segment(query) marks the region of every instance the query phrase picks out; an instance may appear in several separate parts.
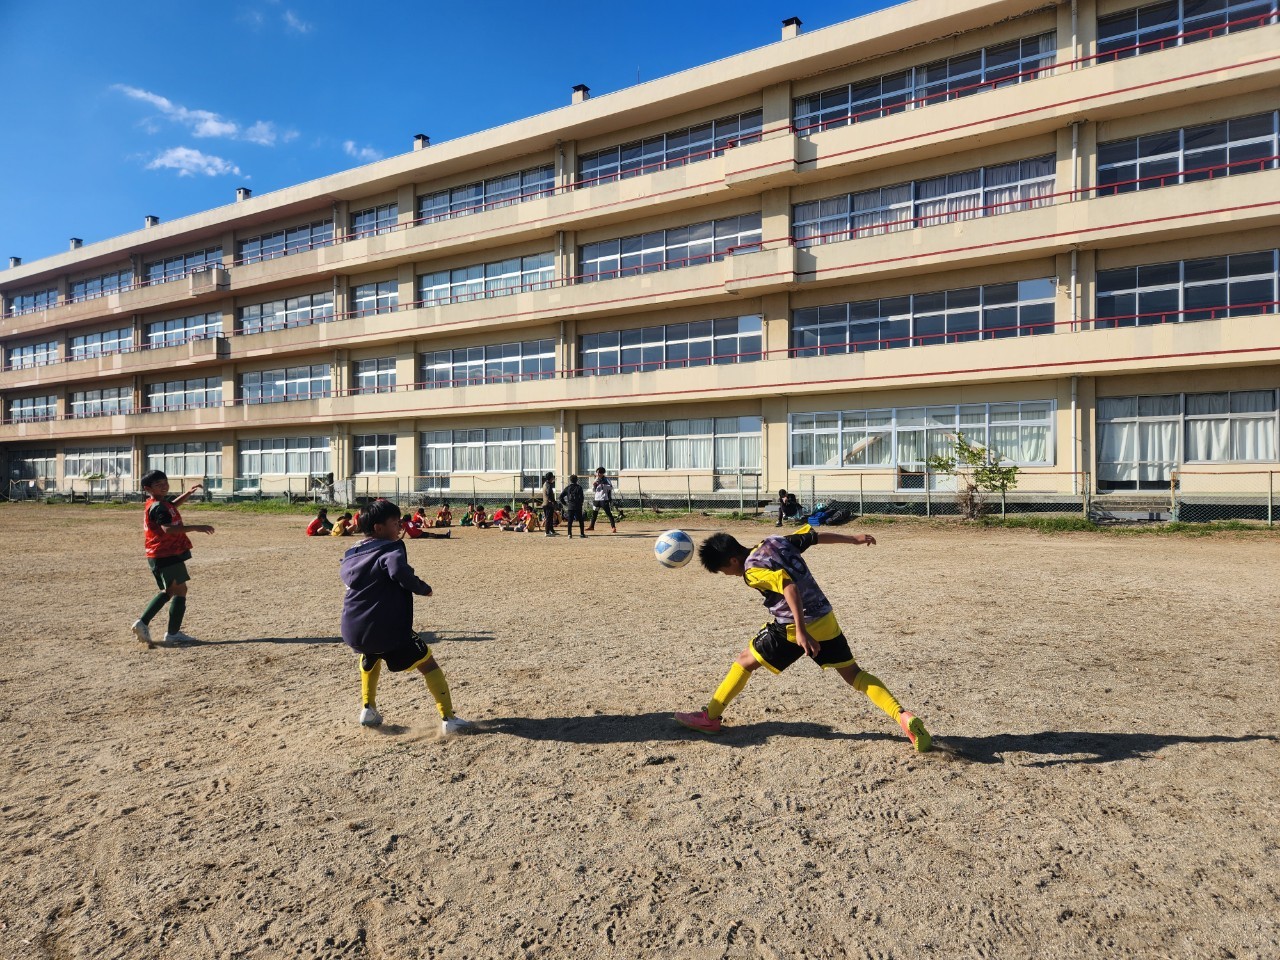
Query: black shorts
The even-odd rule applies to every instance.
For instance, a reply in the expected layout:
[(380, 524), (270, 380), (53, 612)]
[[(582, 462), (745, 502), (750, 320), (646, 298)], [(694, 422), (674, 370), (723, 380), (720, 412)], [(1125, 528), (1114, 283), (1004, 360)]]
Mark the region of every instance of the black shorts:
[[(765, 624), (750, 643), (749, 648), (756, 659), (774, 674), (781, 672), (805, 655), (799, 644), (788, 639), (786, 626), (775, 621)], [(830, 639), (819, 641), (819, 655), (813, 659), (824, 668), (854, 665), (855, 661), (843, 632), (839, 633)]]
[(391, 672), (400, 672), (415, 668), (432, 656), (432, 652), (429, 647), (416, 632), (411, 631), (406, 639), (392, 649), (378, 654), (363, 653), (361, 663), (362, 667), (367, 673), (371, 668), (380, 658)]
[(158, 588), (166, 593), (172, 585), (189, 582), (191, 578), (183, 559), (159, 558), (161, 559), (149, 559), (148, 563)]

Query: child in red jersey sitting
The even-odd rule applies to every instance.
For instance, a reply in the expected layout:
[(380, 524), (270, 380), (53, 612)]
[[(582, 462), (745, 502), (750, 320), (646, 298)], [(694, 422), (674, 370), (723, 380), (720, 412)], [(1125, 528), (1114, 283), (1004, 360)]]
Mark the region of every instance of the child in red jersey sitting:
[(450, 539), (450, 530), (440, 534), (430, 532), (423, 528), (422, 521), (426, 518), (415, 515), (404, 514), (401, 519), (401, 533), (411, 539), (429, 538), (434, 539)]
[(490, 526), (490, 520), (482, 504), (476, 504), (473, 509), (473, 525), (478, 528), (486, 528)]
[(439, 509), (436, 514), (435, 527), (451, 527), (452, 523), (452, 513), (449, 507), (448, 501), (442, 501)]
[(181, 631), (190, 577), (184, 562), (191, 558), (192, 544), (186, 533), (190, 531), (213, 534), (215, 528), (210, 525), (185, 525), (177, 508), (203, 486), (199, 483), (171, 501), (166, 499), (169, 489), (167, 474), (154, 470), (141, 477), (141, 485), (148, 498), (145, 504), (143, 525), (145, 552), (156, 583), (162, 592), (155, 596), (132, 626), (132, 633), (141, 642), (154, 647), (148, 624), (167, 603), (171, 604), (164, 644), (195, 643), (195, 639)]
[(512, 529), (514, 525), (514, 521), (510, 512), (505, 505), (497, 507), (492, 518), (492, 522), (495, 527), (502, 530), (508, 530)]
[(306, 535), (310, 537), (319, 536), (330, 536), (333, 525), (328, 519), (327, 514), (327, 508), (319, 508), (317, 516), (310, 523), (306, 529)]

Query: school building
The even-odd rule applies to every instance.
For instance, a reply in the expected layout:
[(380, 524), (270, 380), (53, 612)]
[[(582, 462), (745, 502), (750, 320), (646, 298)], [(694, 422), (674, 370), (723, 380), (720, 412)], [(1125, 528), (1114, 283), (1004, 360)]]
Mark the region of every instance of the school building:
[(563, 108), (442, 144), (405, 133), (405, 154), (259, 197), (242, 188), (225, 206), (134, 232), (0, 270), (0, 449), (11, 493), (72, 489), (97, 481), (129, 491), (152, 466), (226, 494), (303, 490), (329, 472), (355, 489), (460, 499), (509, 493), (532, 473), (583, 474), (600, 465), (645, 489), (737, 498), (745, 491), (858, 492), (906, 502), (941, 482), (924, 464), (962, 434), (1022, 467), (1020, 491), (1121, 498), (1196, 486), (1264, 499), (1279, 467), (1280, 323), (1280, 20), (1276, 0), (1167, 0), (1136, 7), (1124, 0), (916, 0), (817, 31), (789, 19), (777, 43), (601, 97), (575, 86)]

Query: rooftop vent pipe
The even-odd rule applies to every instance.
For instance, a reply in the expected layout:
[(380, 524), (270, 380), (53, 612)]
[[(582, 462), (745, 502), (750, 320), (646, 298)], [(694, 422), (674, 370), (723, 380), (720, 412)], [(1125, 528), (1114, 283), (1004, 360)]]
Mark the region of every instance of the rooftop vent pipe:
[(157, 226), (160, 222), (160, 217), (153, 215), (147, 215), (144, 220), (144, 224), (145, 228), (151, 228)]
[(590, 98), (590, 90), (588, 86), (579, 83), (572, 88), (572, 94), (571, 103), (576, 104), (581, 103)]
[(11, 256), (9, 259), (9, 268), (16, 268), (22, 264), (22, 257), (17, 257)]
[(245, 187), (239, 187), (236, 191), (236, 201), (239, 202), (249, 199), (252, 195), (252, 189)]
[(423, 134), (416, 134), (413, 141), (413, 149), (416, 151), (424, 149), (430, 145), (430, 139), (428, 135)]
[(782, 31), (781, 35), (783, 40), (794, 38), (801, 33), (802, 21), (797, 17), (792, 17), (782, 21)]
[(70, 240), (70, 250), (74, 250), (78, 249), (82, 247), (83, 241), (81, 238), (72, 237)]

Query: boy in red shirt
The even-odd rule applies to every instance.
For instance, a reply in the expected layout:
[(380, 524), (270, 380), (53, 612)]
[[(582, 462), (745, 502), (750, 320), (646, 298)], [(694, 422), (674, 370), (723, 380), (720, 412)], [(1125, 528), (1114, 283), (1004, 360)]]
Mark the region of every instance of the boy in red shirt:
[(145, 551), (154, 578), (161, 591), (155, 596), (132, 626), (132, 633), (141, 642), (154, 647), (148, 624), (167, 603), (171, 603), (167, 630), (162, 643), (166, 645), (199, 642), (181, 631), (190, 577), (184, 562), (191, 558), (191, 542), (187, 535), (189, 531), (214, 534), (214, 527), (210, 525), (185, 525), (177, 508), (198, 490), (202, 489), (202, 484), (196, 484), (188, 491), (170, 501), (166, 499), (169, 489), (167, 474), (155, 469), (141, 478), (141, 486), (148, 496), (144, 509), (143, 527)]
[(317, 515), (310, 523), (306, 529), (306, 536), (330, 536), (333, 525), (328, 519), (327, 514), (327, 508), (320, 508)]

